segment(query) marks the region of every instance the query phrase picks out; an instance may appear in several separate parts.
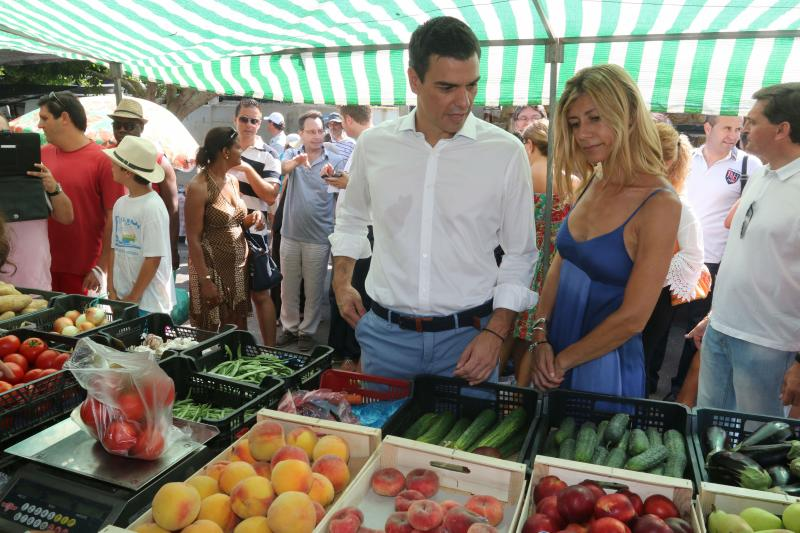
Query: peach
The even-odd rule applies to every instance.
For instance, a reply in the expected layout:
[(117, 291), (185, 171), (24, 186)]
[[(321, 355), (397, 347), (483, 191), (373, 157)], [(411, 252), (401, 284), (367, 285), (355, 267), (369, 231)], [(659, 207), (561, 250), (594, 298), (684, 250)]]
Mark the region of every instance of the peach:
[(312, 474), (312, 482), (311, 487), (308, 493), (312, 500), (320, 504), (324, 507), (330, 504), (333, 500), (335, 496), (335, 492), (334, 487), (330, 480), (324, 475), (316, 472)]
[(259, 461), (270, 461), (276, 451), (286, 444), (284, 434), (283, 426), (278, 423), (270, 421), (262, 421), (253, 426), (249, 435), (249, 446), (252, 456)]
[(239, 520), (232, 510), (232, 500), (230, 496), (221, 493), (217, 493), (204, 498), (201, 502), (200, 511), (198, 515), (198, 520), (209, 520), (219, 525), (222, 530), (227, 533), (231, 533)]
[(311, 487), (313, 477), (311, 467), (306, 463), (296, 459), (287, 459), (277, 464), (272, 471), (271, 478), (272, 484), (275, 491), (279, 495), (286, 492), (295, 491), (307, 494)]
[(315, 432), (310, 427), (302, 426), (293, 429), (286, 437), (287, 444), (299, 447), (305, 451), (310, 458), (313, 454), (313, 450), (319, 439)]
[(131, 530), (137, 533), (171, 533), (154, 523), (147, 523), (136, 527)]
[(155, 495), (152, 502), (152, 509), (153, 519), (158, 526), (171, 531), (186, 527), (196, 519), (200, 509), (201, 503), (200, 495), (196, 488), (181, 482), (170, 482), (162, 486)]
[(272, 470), (271, 466), (269, 462), (256, 461), (253, 466), (258, 476), (264, 477), (270, 480), (271, 474), (271, 470)]
[(231, 462), (226, 460), (223, 460), (208, 466), (205, 469), (205, 475), (206, 475), (218, 481), (221, 473)]
[(275, 494), (270, 481), (260, 476), (253, 476), (240, 481), (233, 489), (231, 493), (231, 503), (233, 512), (240, 518), (247, 518), (255, 516), (266, 516), (267, 510), (274, 499)]
[(465, 503), (465, 508), (473, 512), (486, 518), (491, 526), (496, 526), (502, 522), (504, 509), (503, 503), (496, 498), (491, 496), (479, 495), (474, 495)]
[(408, 521), (407, 512), (395, 512), (388, 517), (385, 523), (384, 529), (386, 533), (413, 533), (414, 529)]
[(424, 495), (420, 492), (416, 490), (402, 490), (395, 498), (395, 511), (407, 511), (411, 503), (416, 500), (422, 500), (426, 499)]
[(374, 472), (371, 478), (371, 484), (373, 491), (377, 494), (384, 496), (395, 496), (405, 488), (405, 478), (401, 472), (395, 468), (387, 467), (378, 470)]
[(316, 513), (311, 499), (307, 494), (295, 491), (290, 491), (281, 494), (274, 500), (267, 513), (269, 530), (273, 533), (311, 533), (316, 525)]
[(438, 492), (439, 486), (439, 479), (437, 474), (431, 470), (427, 469), (414, 469), (409, 472), (406, 477), (406, 488), (412, 490), (416, 490), (422, 493), (427, 498), (431, 498)]
[(196, 475), (187, 480), (186, 483), (196, 488), (200, 494), (201, 500), (211, 495), (219, 492), (218, 480), (210, 476), (204, 475)]
[(440, 505), (445, 513), (451, 509), (452, 508), (461, 506), (461, 504), (453, 500), (448, 499), (441, 502), (440, 501)]
[(314, 501), (313, 503), (315, 511), (316, 517), (316, 524), (317, 526), (324, 517), (326, 513), (326, 511), (324, 507), (318, 502)]
[(224, 468), (219, 478), (219, 486), (222, 491), (227, 494), (230, 494), (236, 484), (237, 484), (244, 479), (257, 475), (254, 468), (249, 463), (242, 461), (237, 461), (231, 463)]
[(182, 529), (180, 533), (224, 533), (222, 528), (212, 520), (203, 520), (198, 520), (190, 525)]
[(482, 516), (475, 513), (463, 507), (457, 507), (446, 512), (443, 520), (443, 524), (448, 533), (466, 533), (469, 528), (475, 523), (487, 523), (486, 519)]
[(414, 529), (423, 531), (427, 531), (436, 527), (442, 523), (444, 513), (440, 505), (432, 500), (418, 500), (411, 503), (407, 513), (407, 519)]
[(338, 519), (342, 518), (346, 516), (354, 516), (360, 524), (364, 522), (364, 516), (360, 509), (356, 507), (348, 506), (350, 507), (345, 507), (336, 512), (331, 518), (334, 519)]
[(341, 492), (348, 484), (350, 480), (350, 472), (346, 462), (336, 455), (329, 454), (317, 458), (312, 466), (312, 472), (319, 473), (328, 478), (332, 484), (336, 493)]
[(271, 533), (268, 524), (267, 518), (264, 516), (259, 516), (257, 517), (250, 517), (240, 522), (235, 528), (233, 533)]
[(348, 515), (341, 518), (333, 519), (329, 522), (328, 533), (357, 533), (361, 524), (354, 515)]
[(325, 455), (331, 454), (340, 457), (343, 461), (348, 462), (349, 458), (349, 447), (346, 441), (339, 436), (331, 435), (325, 435), (319, 439), (313, 449), (312, 456), (314, 461)]
[(274, 469), (279, 462), (289, 459), (296, 459), (310, 464), (309, 457), (307, 453), (303, 449), (296, 446), (286, 445), (276, 451), (270, 462), (271, 467)]
[(243, 461), (252, 464), (256, 462), (256, 459), (251, 455), (249, 440), (248, 438), (243, 438), (234, 444), (231, 449), (229, 456), (229, 460), (234, 461)]

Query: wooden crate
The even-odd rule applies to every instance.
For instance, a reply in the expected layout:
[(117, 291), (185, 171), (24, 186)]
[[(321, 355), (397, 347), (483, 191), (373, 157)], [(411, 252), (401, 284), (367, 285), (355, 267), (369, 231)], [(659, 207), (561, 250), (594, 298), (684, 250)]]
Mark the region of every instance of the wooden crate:
[(493, 496), (505, 503), (504, 520), (498, 527), (499, 531), (513, 532), (520, 514), (524, 493), (526, 468), (524, 464), (487, 457), (388, 435), (373, 457), (330, 510), (316, 529), (321, 533), (327, 532), (330, 518), (339, 509), (349, 506), (359, 507), (365, 515), (364, 527), (383, 530), (386, 518), (394, 511), (394, 498), (376, 495), (371, 488), (371, 478), (374, 472), (383, 467), (395, 467), (405, 474), (416, 468), (425, 468), (433, 470), (439, 475), (440, 491), (432, 498), (439, 501), (450, 499), (463, 503), (474, 494)]
[(758, 507), (780, 516), (785, 508), (789, 505), (800, 501), (797, 497), (765, 491), (749, 489), (707, 482), (702, 482), (698, 499), (698, 517), (700, 524), (700, 533), (706, 533), (706, 523), (708, 515), (712, 512), (712, 506), (728, 513), (738, 513), (748, 507)]
[(536, 457), (517, 528), (517, 532), (521, 533), (525, 520), (534, 512), (533, 491), (539, 480), (548, 475), (555, 475), (569, 485), (577, 484), (587, 479), (624, 485), (644, 500), (649, 496), (656, 494), (664, 495), (673, 500), (683, 518), (691, 524), (695, 519), (692, 500), (693, 488), (692, 482), (688, 480), (584, 463), (540, 455)]
[[(296, 427), (303, 426), (310, 427), (320, 434), (339, 436), (349, 444), (350, 458), (348, 465), (351, 473), (351, 481), (348, 487), (338, 495), (338, 499), (343, 498), (354, 484), (356, 479), (364, 467), (381, 444), (381, 433), (380, 429), (365, 427), (339, 422), (324, 420), (266, 409), (261, 409), (256, 417), (259, 422), (269, 420), (281, 423), (286, 434)], [(226, 448), (218, 455), (192, 476), (199, 475), (208, 466), (227, 459), (233, 447), (243, 439), (248, 438), (250, 431), (238, 440)], [(127, 527), (132, 528), (152, 521), (152, 512), (149, 510)], [(314, 531), (322, 531), (319, 526)], [(330, 508), (336, 505), (336, 499)]]

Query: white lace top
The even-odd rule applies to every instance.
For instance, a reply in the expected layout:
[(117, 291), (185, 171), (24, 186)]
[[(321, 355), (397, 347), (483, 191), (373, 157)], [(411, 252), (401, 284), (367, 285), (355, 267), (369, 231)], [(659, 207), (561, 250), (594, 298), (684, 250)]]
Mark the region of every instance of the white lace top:
[(677, 238), (679, 250), (672, 258), (664, 285), (669, 287), (671, 293), (686, 301), (694, 299), (696, 286), (699, 279), (704, 262), (704, 250), (702, 229), (693, 209), (684, 195), (680, 195), (682, 208)]

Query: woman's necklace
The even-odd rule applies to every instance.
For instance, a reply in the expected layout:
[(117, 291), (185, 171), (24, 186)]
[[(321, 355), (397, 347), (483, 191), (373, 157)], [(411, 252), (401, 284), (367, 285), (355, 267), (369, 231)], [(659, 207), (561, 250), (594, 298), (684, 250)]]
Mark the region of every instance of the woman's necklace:
[(217, 184), (221, 194), (228, 204), (232, 205), (235, 209), (236, 206), (234, 201), (232, 201), (230, 197), (223, 192), (227, 187), (229, 181), (226, 175), (222, 181), (222, 185), (220, 186), (218, 181), (215, 175), (211, 172), (209, 168), (206, 168), (206, 172), (211, 179)]

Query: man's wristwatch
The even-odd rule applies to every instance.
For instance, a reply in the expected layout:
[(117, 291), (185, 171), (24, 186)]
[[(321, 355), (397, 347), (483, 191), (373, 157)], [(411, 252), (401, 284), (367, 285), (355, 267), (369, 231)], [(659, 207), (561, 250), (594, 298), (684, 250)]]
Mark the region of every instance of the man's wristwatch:
[(53, 197), (58, 195), (62, 193), (62, 188), (59, 182), (58, 184), (57, 182), (55, 190), (53, 192), (49, 192), (45, 191), (48, 197)]

